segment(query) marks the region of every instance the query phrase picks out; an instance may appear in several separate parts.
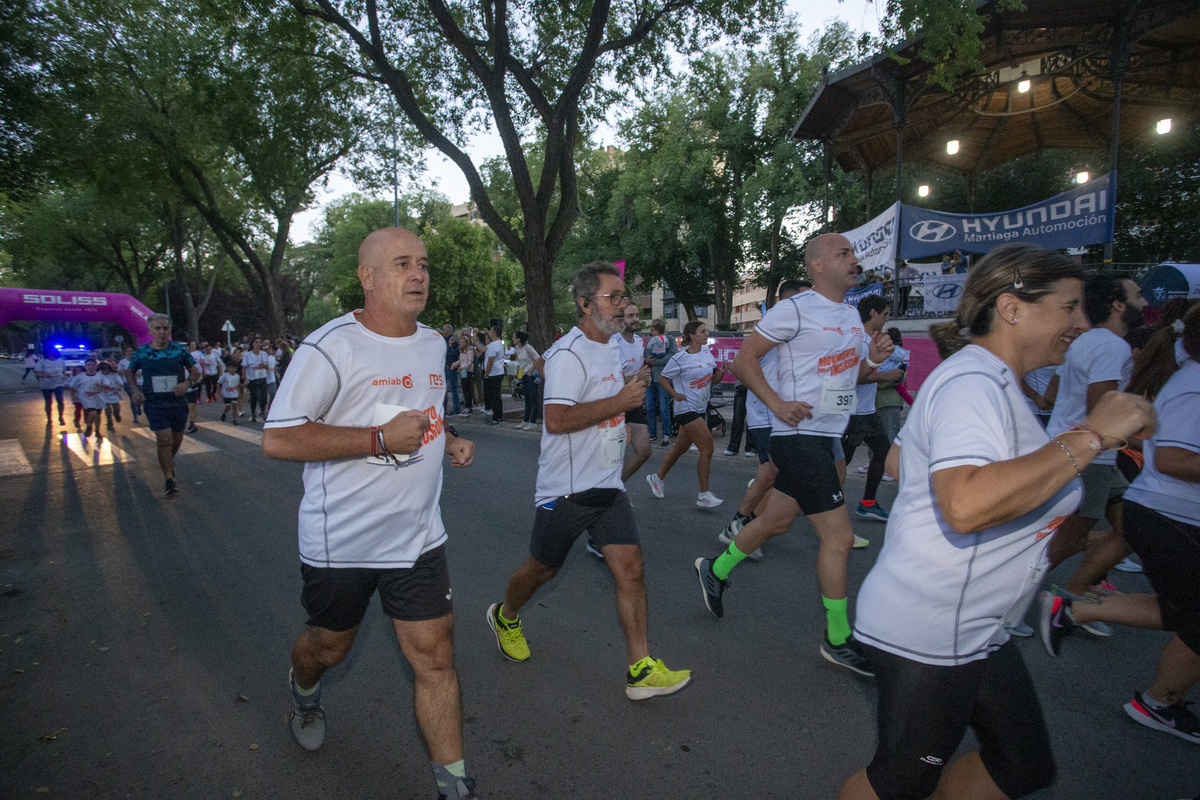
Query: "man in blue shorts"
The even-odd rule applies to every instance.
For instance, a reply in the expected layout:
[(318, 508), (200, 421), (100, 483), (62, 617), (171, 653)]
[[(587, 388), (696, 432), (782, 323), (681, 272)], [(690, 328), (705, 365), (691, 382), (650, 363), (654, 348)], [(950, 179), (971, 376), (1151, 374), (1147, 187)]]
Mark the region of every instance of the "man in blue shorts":
[(150, 427), (156, 436), (158, 460), (165, 478), (165, 496), (170, 497), (178, 492), (175, 481), (174, 458), (181, 445), (188, 419), (187, 392), (202, 383), (201, 373), (193, 358), (182, 344), (170, 341), (171, 331), (170, 317), (160, 313), (149, 316), (148, 326), (153, 339), (151, 343), (139, 347), (130, 359), (127, 373), (133, 386), (131, 399), (135, 407), (141, 403)]

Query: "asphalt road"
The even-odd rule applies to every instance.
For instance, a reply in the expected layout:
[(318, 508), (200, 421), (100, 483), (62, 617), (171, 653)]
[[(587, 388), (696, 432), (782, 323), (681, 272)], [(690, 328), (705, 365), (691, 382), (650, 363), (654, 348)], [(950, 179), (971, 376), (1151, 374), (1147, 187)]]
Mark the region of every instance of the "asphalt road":
[[(435, 792), (411, 711), (411, 675), (375, 602), (350, 658), (323, 679), (330, 738), (316, 754), (297, 748), (286, 731), (288, 648), (303, 624), (294, 520), (301, 491), (300, 466), (266, 461), (254, 442), (260, 426), (220, 426), (217, 405), (200, 407), (206, 426), (178, 460), (182, 494), (165, 501), (152, 441), (125, 421), (111, 439), (117, 450), (97, 455), (64, 444), (63, 428), (44, 425), (39, 394), (0, 394), (0, 798), (430, 798)], [(520, 665), (499, 656), (483, 614), (527, 552), (539, 435), (477, 424), (476, 419), (458, 427), (478, 444), (475, 466), (447, 471), (443, 503), (457, 617), (456, 652), (464, 699), (466, 760), (484, 798), (833, 798), (844, 778), (868, 762), (874, 747), (874, 686), (819, 658), (823, 614), (814, 575), (815, 539), (803, 520), (734, 574), (723, 620), (714, 620), (702, 606), (691, 562), (720, 551), (716, 538), (753, 473), (753, 459), (715, 457), (712, 486), (727, 503), (711, 513), (695, 508), (694, 457), (685, 457), (668, 478), (666, 500), (654, 500), (640, 476), (630, 486), (645, 551), (652, 653), (676, 668), (692, 668), (695, 684), (677, 696), (636, 704), (623, 696), (625, 655), (607, 569), (577, 546), (561, 573), (522, 613), (534, 657)], [(1139, 727), (1120, 708), (1149, 678), (1165, 634), (1121, 629), (1108, 641), (1076, 636), (1058, 662), (1048, 658), (1034, 639), (1019, 644), (1041, 692), (1061, 772), (1057, 784), (1038, 798), (1175, 800), (1200, 789), (1200, 755), (1194, 745)], [(858, 587), (880, 549), (882, 524), (855, 522), (873, 546), (851, 555), (850, 586)], [(1112, 579), (1125, 591), (1146, 590), (1142, 577), (1115, 573)], [(0, 387), (17, 388), (12, 364), (1, 364)], [(852, 472), (846, 496), (858, 500), (862, 478)], [(885, 485), (880, 500), (890, 506), (895, 485)]]

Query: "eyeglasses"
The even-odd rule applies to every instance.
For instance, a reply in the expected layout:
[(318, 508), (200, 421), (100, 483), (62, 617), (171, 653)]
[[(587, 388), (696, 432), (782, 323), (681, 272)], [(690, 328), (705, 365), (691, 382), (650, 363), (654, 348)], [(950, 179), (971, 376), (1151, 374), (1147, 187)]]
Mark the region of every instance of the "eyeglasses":
[(610, 293), (608, 294), (595, 294), (591, 297), (604, 297), (608, 298), (610, 305), (614, 307), (620, 307), (629, 296), (623, 293)]

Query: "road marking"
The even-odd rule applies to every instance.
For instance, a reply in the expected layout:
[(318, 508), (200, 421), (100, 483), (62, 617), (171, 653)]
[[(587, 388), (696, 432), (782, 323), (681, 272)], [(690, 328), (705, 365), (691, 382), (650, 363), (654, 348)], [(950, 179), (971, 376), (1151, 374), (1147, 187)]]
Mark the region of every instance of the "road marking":
[(132, 456), (118, 447), (114, 447), (107, 437), (99, 440), (96, 436), (86, 437), (79, 433), (65, 433), (61, 435), (63, 446), (85, 464), (93, 467), (104, 466), (119, 462), (133, 461)]
[(229, 423), (211, 422), (199, 422), (197, 426), (206, 430), (210, 430), (248, 442), (257, 446), (261, 446), (262, 433), (258, 430), (235, 426)]
[[(190, 436), (185, 436), (177, 455), (190, 455), (217, 451), (219, 448), (196, 440)], [(156, 434), (147, 428), (130, 428), (131, 431), (157, 443), (157, 439)]]
[(0, 441), (0, 477), (31, 474), (33, 470), (19, 442), (15, 439)]

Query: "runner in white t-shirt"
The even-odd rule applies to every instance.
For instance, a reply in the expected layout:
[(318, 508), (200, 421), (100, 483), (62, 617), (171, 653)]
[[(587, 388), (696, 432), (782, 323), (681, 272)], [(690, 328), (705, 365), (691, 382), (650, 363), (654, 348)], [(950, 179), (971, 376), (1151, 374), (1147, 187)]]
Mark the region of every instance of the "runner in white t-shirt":
[[(751, 481), (731, 522), (718, 536), (719, 540), (726, 545), (731, 544), (742, 527), (757, 516), (765, 511), (767, 498), (778, 471), (770, 459), (770, 441), (773, 419), (771, 412), (756, 394), (748, 392), (746, 406), (747, 451), (753, 450), (760, 462), (755, 477)], [(778, 378), (777, 349), (773, 349), (759, 359), (759, 364), (768, 383), (774, 390), (777, 386)], [(809, 282), (789, 278), (779, 286), (778, 299), (784, 300), (798, 293), (812, 288)], [(749, 554), (752, 560), (759, 560), (764, 556), (760, 548)]]
[(118, 375), (114, 373), (111, 363), (105, 361), (98, 364), (98, 371), (103, 378), (105, 389), (102, 398), (105, 404), (106, 427), (110, 430), (114, 429), (114, 422), (121, 422), (120, 404), (121, 400), (122, 382)]
[(203, 353), (199, 361), (203, 375), (206, 398), (206, 402), (216, 402), (219, 395), (218, 379), (221, 373), (221, 354), (208, 343), (203, 348)]
[[(858, 264), (850, 242), (841, 234), (823, 234), (809, 241), (805, 249), (806, 268), (813, 278), (814, 288), (775, 304), (745, 341), (734, 360), (734, 370), (742, 382), (765, 402), (777, 421), (771, 436), (771, 459), (779, 470), (764, 514), (743, 526), (727, 550), (714, 559), (698, 558), (695, 563), (706, 607), (718, 618), (723, 614), (722, 595), (732, 569), (769, 539), (786, 532), (803, 510), (820, 540), (816, 569), (826, 613), (826, 633), (819, 650), (825, 659), (861, 674), (871, 675), (870, 665), (853, 639), (848, 618), (846, 563), (855, 538), (844, 502), (834, 451), (856, 402), (855, 385), (893, 353), (894, 345), (886, 334), (878, 333), (867, 346), (858, 312), (842, 303), (846, 292), (856, 284)], [(778, 382), (775, 389), (765, 377), (758, 360), (773, 348), (778, 350)]]
[[(623, 309), (622, 330), (611, 338), (618, 344), (621, 360), (621, 369), (625, 382), (636, 380), (646, 382), (650, 381), (650, 368), (644, 364), (645, 341), (636, 332), (640, 327), (640, 313), (637, 305), (630, 300)], [(640, 407), (626, 411), (625, 419), (631, 451), (626, 455), (621, 477), (624, 482), (632, 477), (648, 459), (651, 453), (651, 445), (648, 431), (646, 409), (644, 403)]]
[(132, 417), (135, 424), (139, 423), (139, 417), (142, 412), (142, 404), (133, 402), (133, 392), (135, 380), (133, 376), (129, 374), (129, 366), (134, 353), (134, 348), (127, 344), (124, 348), (124, 356), (117, 364), (117, 374), (121, 378), (124, 391), (130, 401)]
[(262, 349), (263, 340), (256, 336), (252, 341), (250, 350), (246, 352), (243, 356), (241, 365), (246, 382), (250, 406), (251, 422), (257, 422), (257, 416), (260, 410), (265, 421), (267, 414), (267, 375), (269, 368), (269, 354)]
[(74, 375), (65, 384), (73, 393), (76, 400), (83, 408), (85, 429), (83, 436), (90, 436), (94, 428), (97, 439), (102, 438), (100, 427), (100, 413), (107, 408), (104, 395), (108, 389), (104, 376), (99, 373), (97, 359), (91, 358), (85, 362), (85, 372)]
[[(1200, 356), (1200, 308), (1194, 308), (1185, 318), (1181, 340), (1189, 359), (1167, 379), (1153, 402), (1159, 425), (1152, 438), (1144, 443), (1144, 466), (1125, 494), (1123, 515), (1127, 540), (1140, 557), (1154, 594), (1123, 594), (1100, 597), (1098, 602), (1072, 603), (1069, 599), (1047, 596), (1043, 598), (1041, 622), (1044, 644), (1052, 655), (1059, 655), (1063, 637), (1076, 626), (1103, 620), (1140, 628), (1175, 632), (1157, 657), (1154, 681), (1143, 691), (1136, 691), (1123, 710), (1138, 723), (1200, 745), (1200, 722), (1185, 697), (1200, 681), (1200, 445), (1200, 363), (1193, 359)], [(1169, 372), (1174, 363), (1174, 354), (1164, 349), (1154, 369)]]
[(665, 478), (680, 457), (695, 443), (699, 453), (697, 468), (699, 490), (696, 505), (705, 509), (717, 507), (724, 502), (708, 489), (714, 445), (707, 414), (712, 383), (723, 378), (727, 365), (717, 363), (707, 348), (708, 330), (704, 323), (694, 320), (683, 327), (681, 349), (670, 358), (660, 375), (659, 382), (674, 399), (674, 421), (679, 430), (672, 448), (664, 458), (657, 472), (648, 474), (646, 478), (655, 497), (662, 499), (665, 495)]
[(295, 740), (308, 751), (318, 749), (325, 739), (325, 716), (320, 701), (320, 676), (347, 656), (372, 596), (376, 591), (414, 674), (414, 710), (429, 753), (440, 796), (456, 800), (476, 796), (462, 760), (461, 700), (453, 656), (451, 586), (444, 548), (446, 537), (439, 509), (443, 455), (459, 468), (471, 464), (475, 448), (443, 422), (445, 341), (438, 332), (417, 322), (428, 298), (429, 263), (421, 238), (401, 228), (386, 228), (368, 235), (359, 250), (359, 275), (365, 294), (364, 309), (337, 318), (308, 336), (295, 353), (263, 431), (262, 446), (267, 457), (306, 462), (299, 520), (304, 606), (309, 615), (308, 628), (292, 645), (290, 729)]
[(64, 412), (63, 390), (65, 381), (65, 371), (64, 362), (57, 349), (50, 345), (45, 345), (43, 352), (43, 356), (37, 363), (36, 376), (44, 399), (45, 413), (48, 426), (52, 424), (52, 403), (56, 401), (59, 421), (59, 425), (65, 425)]
[[(1012, 243), (994, 249), (972, 266), (955, 321), (935, 327), (933, 333), (952, 354), (925, 381), (888, 460), (900, 483), (879, 557), (858, 594), (855, 636), (869, 651), (878, 687), (878, 746), (870, 765), (850, 778), (841, 789), (841, 800), (883, 797), (1022, 797), (1048, 786), (1056, 776), (1050, 741), (1031, 679), (1008, 629), (1020, 619), (1049, 566), (1046, 553), (1052, 535), (1078, 502), (1081, 470), (1103, 447), (1152, 425), (1153, 413), (1146, 401), (1128, 394), (1112, 394), (1099, 403), (1087, 420), (1090, 429), (1049, 439), (1026, 405), (1020, 384), (1026, 370), (1058, 362), (1087, 324), (1080, 305), (1082, 269), (1060, 253)], [(969, 725), (975, 729), (980, 749), (951, 762)], [(973, 344), (962, 343), (959, 330), (968, 329)]]
[[(1130, 329), (1143, 324), (1142, 310), (1146, 304), (1136, 283), (1129, 279), (1102, 274), (1088, 276), (1084, 286), (1084, 307), (1092, 327), (1071, 346), (1060, 369), (1056, 400), (1047, 428), (1048, 435), (1055, 436), (1080, 425), (1101, 397), (1111, 391), (1125, 391), (1132, 372), (1132, 352), (1124, 337)], [(1084, 495), (1078, 510), (1060, 529), (1051, 545), (1050, 560), (1056, 566), (1086, 547), (1086, 553), (1073, 574), (1061, 587), (1075, 597), (1083, 597), (1117, 564), (1132, 553), (1124, 538), (1120, 500), (1129, 483), (1116, 466), (1116, 456), (1114, 452), (1101, 454), (1084, 472)], [(1088, 537), (1101, 516), (1108, 518), (1112, 530)], [(1109, 636), (1112, 630), (1102, 622), (1085, 627), (1090, 634)]]
[(240, 374), (235, 370), (227, 370), (218, 378), (218, 383), (221, 390), (224, 407), (220, 419), (226, 422), (227, 414), (233, 413), (232, 425), (238, 425), (239, 409), (239, 390), (241, 382)]
[(620, 274), (610, 262), (593, 262), (579, 269), (572, 283), (578, 324), (544, 353), (544, 427), (535, 493), (536, 508), (529, 556), (509, 579), (503, 602), (490, 605), (486, 616), (502, 656), (518, 663), (531, 657), (519, 614), (540, 587), (556, 576), (576, 539), (587, 529), (600, 547), (614, 578), (618, 616), (625, 634), (629, 665), (625, 676), (627, 698), (638, 700), (675, 693), (690, 683), (689, 670), (672, 671), (649, 653), (647, 631), (648, 609), (636, 520), (620, 477), (625, 449), (625, 413), (642, 405), (646, 382), (640, 378), (625, 382), (622, 377), (620, 350), (610, 338), (621, 329), (626, 295)]

